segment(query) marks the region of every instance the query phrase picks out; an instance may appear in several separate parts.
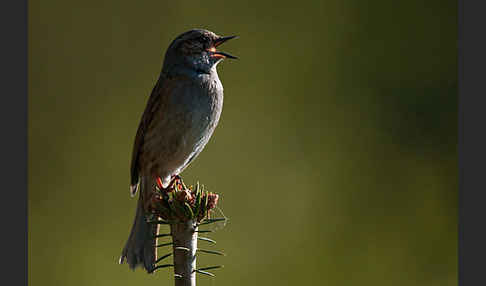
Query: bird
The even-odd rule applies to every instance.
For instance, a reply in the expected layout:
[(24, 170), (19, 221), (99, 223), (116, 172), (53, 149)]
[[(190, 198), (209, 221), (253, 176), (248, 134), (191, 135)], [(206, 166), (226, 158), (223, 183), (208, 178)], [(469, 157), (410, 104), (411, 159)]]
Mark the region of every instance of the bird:
[(223, 37), (204, 29), (193, 29), (176, 37), (167, 48), (159, 78), (155, 84), (149, 97), (135, 136), (130, 168), (131, 179), (129, 191), (132, 197), (139, 193), (138, 203), (132, 228), (119, 260), (120, 264), (127, 263), (132, 270), (141, 265), (149, 274), (154, 270), (156, 256), (155, 237), (158, 232), (158, 226), (147, 222), (148, 209), (147, 202), (149, 195), (156, 186), (167, 188), (192, 161), (198, 156), (210, 139), (219, 121), (223, 105), (223, 88), (216, 69), (217, 65), (225, 59), (236, 59), (237, 57), (217, 49), (222, 44), (236, 36)]

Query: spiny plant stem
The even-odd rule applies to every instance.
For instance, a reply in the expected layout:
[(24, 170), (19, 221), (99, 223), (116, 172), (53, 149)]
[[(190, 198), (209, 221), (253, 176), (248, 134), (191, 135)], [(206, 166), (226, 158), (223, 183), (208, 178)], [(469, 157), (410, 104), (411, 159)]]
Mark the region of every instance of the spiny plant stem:
[[(216, 207), (218, 201), (219, 195), (204, 190), (204, 186), (196, 184), (195, 188), (187, 188), (180, 177), (175, 179), (165, 190), (162, 186), (157, 186), (154, 192), (152, 192), (149, 203), (150, 215), (150, 222), (159, 225), (170, 225), (170, 232), (158, 234), (154, 237), (159, 238), (171, 236), (173, 242), (166, 242), (153, 246), (161, 249), (170, 245), (172, 245), (173, 264), (166, 264), (155, 266), (155, 269), (174, 267), (174, 280), (176, 286), (196, 286), (196, 274), (202, 274), (214, 277), (213, 273), (207, 272), (204, 270), (220, 268), (220, 266), (209, 266), (198, 269), (196, 267), (196, 252), (211, 254), (225, 255), (222, 252), (216, 251), (197, 249), (198, 233), (205, 233), (212, 232), (212, 230), (198, 230), (198, 225), (206, 225), (222, 221), (226, 222), (226, 218), (210, 218), (210, 211)], [(202, 237), (199, 239), (215, 244), (215, 241), (206, 237)], [(170, 253), (158, 258), (155, 264), (170, 256)]]
[(198, 235), (196, 222), (193, 220), (189, 220), (184, 222), (175, 222), (170, 224), (173, 242), (173, 256), (174, 264), (175, 286), (196, 286), (196, 274), (193, 269), (196, 269), (196, 255)]

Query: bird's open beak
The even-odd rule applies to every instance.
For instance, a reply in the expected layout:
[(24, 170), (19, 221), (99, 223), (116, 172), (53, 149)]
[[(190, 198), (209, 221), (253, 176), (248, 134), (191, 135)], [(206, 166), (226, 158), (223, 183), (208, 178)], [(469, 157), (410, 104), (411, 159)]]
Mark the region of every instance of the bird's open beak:
[(208, 50), (210, 52), (212, 57), (223, 58), (237, 59), (237, 57), (225, 52), (219, 51), (215, 48), (227, 41), (234, 38), (237, 38), (237, 36), (229, 36), (225, 37), (221, 37), (217, 39), (214, 42), (214, 46)]

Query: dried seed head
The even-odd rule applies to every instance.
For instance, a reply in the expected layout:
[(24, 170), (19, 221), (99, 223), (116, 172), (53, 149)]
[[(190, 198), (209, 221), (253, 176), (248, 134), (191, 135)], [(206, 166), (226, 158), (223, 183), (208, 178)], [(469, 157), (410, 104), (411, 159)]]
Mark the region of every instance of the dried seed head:
[(181, 202), (183, 203), (185, 202), (190, 203), (190, 204), (194, 202), (194, 199), (190, 191), (188, 190), (183, 190), (181, 191), (177, 191), (176, 194), (176, 199)]
[(214, 193), (209, 193), (208, 196), (208, 210), (210, 210), (214, 208), (217, 204), (218, 203), (219, 195)]

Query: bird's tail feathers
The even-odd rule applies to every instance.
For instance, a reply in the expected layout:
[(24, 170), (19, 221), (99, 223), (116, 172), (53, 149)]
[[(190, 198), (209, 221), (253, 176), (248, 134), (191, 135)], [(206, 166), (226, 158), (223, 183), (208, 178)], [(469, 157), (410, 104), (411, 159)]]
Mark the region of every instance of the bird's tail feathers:
[(120, 264), (127, 263), (131, 269), (135, 269), (136, 267), (141, 265), (150, 273), (153, 271), (156, 257), (156, 236), (158, 232), (158, 225), (147, 222), (143, 205), (142, 193), (144, 188), (149, 185), (149, 180), (142, 178), (142, 182), (138, 183), (135, 191), (141, 188), (134, 222), (128, 239), (122, 252), (119, 262)]

